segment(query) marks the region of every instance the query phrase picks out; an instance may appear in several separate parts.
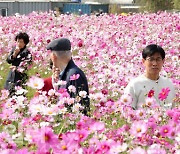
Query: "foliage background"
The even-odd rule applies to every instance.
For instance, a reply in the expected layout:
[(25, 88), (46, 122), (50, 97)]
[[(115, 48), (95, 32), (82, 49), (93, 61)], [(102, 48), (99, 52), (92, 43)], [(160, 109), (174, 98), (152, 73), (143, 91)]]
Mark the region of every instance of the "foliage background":
[(136, 3), (142, 6), (146, 6), (141, 9), (142, 11), (155, 12), (167, 10), (177, 9), (178, 11), (180, 8), (180, 1), (178, 0), (137, 0)]

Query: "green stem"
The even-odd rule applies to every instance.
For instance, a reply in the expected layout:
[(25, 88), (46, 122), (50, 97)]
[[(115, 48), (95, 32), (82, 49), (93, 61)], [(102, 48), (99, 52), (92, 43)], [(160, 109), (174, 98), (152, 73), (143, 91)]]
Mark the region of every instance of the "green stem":
[(61, 134), (65, 124), (65, 122), (63, 122), (63, 124), (60, 130), (59, 131), (58, 135)]

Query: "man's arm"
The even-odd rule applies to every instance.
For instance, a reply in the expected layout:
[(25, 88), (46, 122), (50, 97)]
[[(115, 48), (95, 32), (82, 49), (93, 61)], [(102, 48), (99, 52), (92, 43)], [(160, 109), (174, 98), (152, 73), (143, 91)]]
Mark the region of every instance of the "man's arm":
[(126, 87), (124, 91), (124, 95), (125, 94), (131, 95), (130, 96), (132, 99), (132, 104), (131, 104), (133, 109), (137, 109), (137, 102), (138, 102), (137, 98), (135, 94), (135, 90), (133, 84), (130, 82)]

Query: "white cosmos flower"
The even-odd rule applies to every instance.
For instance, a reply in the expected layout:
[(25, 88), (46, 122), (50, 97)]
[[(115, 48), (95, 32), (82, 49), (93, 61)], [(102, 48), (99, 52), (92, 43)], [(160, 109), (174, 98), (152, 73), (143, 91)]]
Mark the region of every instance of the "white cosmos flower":
[(178, 59), (178, 56), (172, 56), (172, 61), (176, 61), (177, 63)]
[(69, 92), (71, 92), (75, 93), (76, 91), (76, 87), (72, 85), (71, 84), (68, 88)]
[(34, 89), (42, 89), (44, 85), (44, 80), (38, 77), (34, 76), (32, 76), (29, 80), (27, 84), (28, 86)]
[(82, 104), (77, 103), (73, 105), (72, 110), (72, 111), (76, 113), (80, 111), (79, 110), (83, 108), (81, 105)]
[(54, 89), (50, 89), (48, 92), (48, 95), (51, 96), (55, 95), (55, 91), (56, 92)]
[(24, 89), (18, 89), (15, 94), (18, 95), (26, 94), (28, 91)]
[(86, 98), (87, 94), (87, 92), (85, 91), (80, 91), (79, 94), (80, 97), (85, 98)]

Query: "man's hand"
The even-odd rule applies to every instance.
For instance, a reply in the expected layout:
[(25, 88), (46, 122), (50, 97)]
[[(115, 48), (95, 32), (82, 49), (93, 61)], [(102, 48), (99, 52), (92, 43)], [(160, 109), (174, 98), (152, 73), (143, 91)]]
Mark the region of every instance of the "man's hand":
[(56, 67), (54, 65), (52, 69), (54, 81), (57, 82), (59, 81), (59, 78), (60, 70)]

